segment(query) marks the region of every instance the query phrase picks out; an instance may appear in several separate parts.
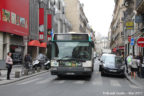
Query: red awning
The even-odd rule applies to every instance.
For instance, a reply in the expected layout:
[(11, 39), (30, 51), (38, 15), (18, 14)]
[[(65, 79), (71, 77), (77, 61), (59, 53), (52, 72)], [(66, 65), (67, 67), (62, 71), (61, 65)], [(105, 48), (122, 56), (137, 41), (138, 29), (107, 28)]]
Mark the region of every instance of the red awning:
[(41, 45), (39, 41), (37, 40), (33, 40), (28, 42), (28, 46), (35, 46), (40, 47)]
[(120, 50), (124, 50), (125, 47), (124, 46), (120, 46), (119, 48)]
[(114, 49), (111, 51), (116, 52), (116, 48), (112, 48)]
[(40, 44), (40, 47), (46, 48), (47, 47), (47, 43), (44, 42)]

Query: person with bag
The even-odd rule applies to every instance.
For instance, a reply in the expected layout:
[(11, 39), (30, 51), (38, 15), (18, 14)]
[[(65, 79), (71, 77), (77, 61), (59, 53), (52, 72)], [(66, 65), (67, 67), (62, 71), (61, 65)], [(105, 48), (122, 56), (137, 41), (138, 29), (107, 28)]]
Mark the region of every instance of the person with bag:
[(128, 74), (132, 73), (131, 72), (131, 66), (133, 57), (131, 52), (129, 56), (128, 55), (126, 59), (127, 59), (128, 70)]
[(6, 59), (7, 72), (7, 80), (10, 80), (10, 75), (12, 68), (13, 62), (12, 57), (11, 59), (12, 53), (10, 52), (8, 52)]
[(133, 56), (131, 67), (131, 79), (133, 76), (135, 80), (137, 69), (138, 71), (138, 64), (139, 60), (134, 57)]

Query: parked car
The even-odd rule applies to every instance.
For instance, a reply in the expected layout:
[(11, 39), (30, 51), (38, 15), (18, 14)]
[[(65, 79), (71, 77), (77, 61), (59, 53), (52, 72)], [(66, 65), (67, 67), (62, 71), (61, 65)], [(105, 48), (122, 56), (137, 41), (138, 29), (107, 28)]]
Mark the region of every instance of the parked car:
[(100, 72), (101, 70), (101, 68), (102, 64), (107, 56), (117, 56), (114, 54), (102, 54), (102, 55), (99, 60), (100, 61), (99, 70)]
[(111, 75), (115, 75), (124, 76), (125, 69), (125, 65), (123, 59), (121, 57), (113, 55), (108, 55), (102, 63), (101, 70), (101, 74), (102, 76), (106, 74)]

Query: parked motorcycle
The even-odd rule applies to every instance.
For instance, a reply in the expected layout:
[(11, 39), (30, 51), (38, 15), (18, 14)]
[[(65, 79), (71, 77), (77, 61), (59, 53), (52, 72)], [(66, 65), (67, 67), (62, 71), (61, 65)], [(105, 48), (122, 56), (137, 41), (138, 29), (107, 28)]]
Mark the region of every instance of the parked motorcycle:
[(46, 69), (48, 70), (50, 67), (50, 60), (43, 54), (39, 54), (33, 62), (32, 64), (34, 69), (37, 69), (38, 67), (42, 68), (42, 66)]

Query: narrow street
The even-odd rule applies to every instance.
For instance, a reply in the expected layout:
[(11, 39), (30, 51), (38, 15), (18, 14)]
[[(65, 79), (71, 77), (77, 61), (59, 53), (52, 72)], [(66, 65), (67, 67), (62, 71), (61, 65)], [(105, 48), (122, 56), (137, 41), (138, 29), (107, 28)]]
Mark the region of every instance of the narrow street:
[(0, 86), (0, 92), (1, 96), (142, 96), (144, 95), (143, 90), (141, 87), (131, 84), (126, 78), (112, 77), (109, 76), (101, 77), (100, 73), (98, 70), (98, 66), (99, 62), (97, 59), (95, 62), (95, 70), (93, 74), (91, 79), (87, 79), (82, 77), (73, 77), (57, 78), (57, 76), (52, 76), (50, 73), (50, 72), (34, 77), (30, 78), (11, 84), (3, 86)]

